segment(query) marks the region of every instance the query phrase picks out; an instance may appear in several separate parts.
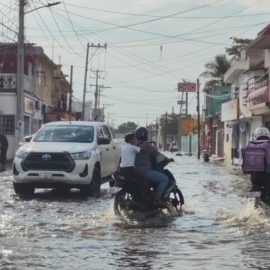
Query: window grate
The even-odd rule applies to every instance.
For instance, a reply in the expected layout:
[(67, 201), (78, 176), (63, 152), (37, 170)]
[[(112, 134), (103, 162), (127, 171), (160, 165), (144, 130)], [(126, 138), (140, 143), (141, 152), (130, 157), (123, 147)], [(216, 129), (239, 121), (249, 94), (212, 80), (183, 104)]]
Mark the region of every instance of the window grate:
[(15, 115), (0, 115), (0, 132), (6, 135), (15, 135)]

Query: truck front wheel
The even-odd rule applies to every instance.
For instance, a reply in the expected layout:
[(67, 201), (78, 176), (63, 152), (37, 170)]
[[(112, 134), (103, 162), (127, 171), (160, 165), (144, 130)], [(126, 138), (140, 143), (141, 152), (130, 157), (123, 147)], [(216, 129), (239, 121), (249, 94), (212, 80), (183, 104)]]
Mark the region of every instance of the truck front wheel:
[(99, 197), (100, 196), (101, 182), (101, 178), (99, 169), (95, 167), (93, 171), (92, 180), (89, 185), (85, 185), (80, 189), (83, 195), (95, 197)]

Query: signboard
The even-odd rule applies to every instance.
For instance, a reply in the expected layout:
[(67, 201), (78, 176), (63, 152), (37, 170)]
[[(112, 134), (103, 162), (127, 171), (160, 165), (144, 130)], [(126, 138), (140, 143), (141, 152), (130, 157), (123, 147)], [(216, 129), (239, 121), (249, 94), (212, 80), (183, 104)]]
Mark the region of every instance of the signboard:
[(58, 121), (60, 120), (58, 116), (51, 113), (45, 113), (44, 116), (44, 123), (46, 123)]
[(35, 101), (26, 97), (25, 96), (24, 102), (25, 100), (24, 105), (24, 109), (25, 113), (27, 113), (32, 114), (34, 111)]
[(196, 92), (196, 83), (184, 82), (186, 83), (178, 83), (178, 92)]
[(185, 105), (186, 101), (184, 100), (178, 100), (177, 103), (179, 105)]
[(232, 100), (222, 104), (221, 111), (221, 121), (223, 122), (238, 119), (238, 99), (234, 99)]

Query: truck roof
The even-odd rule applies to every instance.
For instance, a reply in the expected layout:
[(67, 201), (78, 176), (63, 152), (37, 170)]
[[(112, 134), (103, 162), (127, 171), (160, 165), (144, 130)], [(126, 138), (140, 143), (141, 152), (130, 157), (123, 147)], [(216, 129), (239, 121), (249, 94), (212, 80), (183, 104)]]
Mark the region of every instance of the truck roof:
[(45, 126), (52, 125), (70, 125), (89, 126), (93, 126), (108, 125), (104, 122), (96, 122), (92, 121), (94, 122), (86, 121), (55, 121), (57, 122), (52, 122), (45, 124)]

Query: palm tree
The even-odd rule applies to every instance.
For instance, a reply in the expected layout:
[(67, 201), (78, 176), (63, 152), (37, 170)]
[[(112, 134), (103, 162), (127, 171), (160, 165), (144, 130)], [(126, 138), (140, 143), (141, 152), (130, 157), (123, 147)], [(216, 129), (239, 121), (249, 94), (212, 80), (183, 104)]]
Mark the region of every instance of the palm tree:
[(223, 76), (231, 66), (231, 59), (230, 61), (226, 55), (227, 54), (222, 54), (215, 56), (214, 60), (207, 63), (205, 65), (206, 70), (201, 74), (200, 73), (200, 77), (208, 78), (212, 78), (206, 84), (206, 88), (210, 88), (217, 85), (221, 85), (224, 84)]

